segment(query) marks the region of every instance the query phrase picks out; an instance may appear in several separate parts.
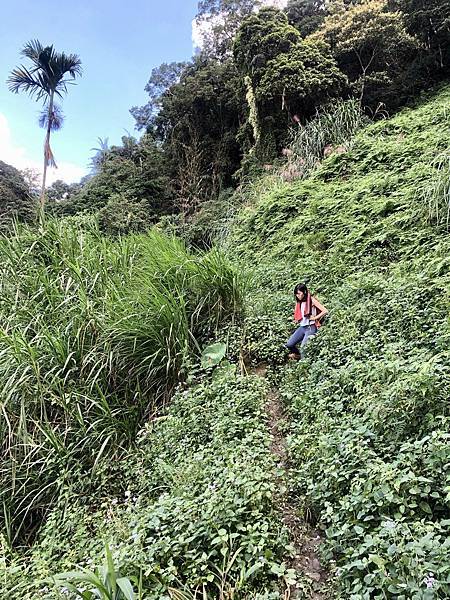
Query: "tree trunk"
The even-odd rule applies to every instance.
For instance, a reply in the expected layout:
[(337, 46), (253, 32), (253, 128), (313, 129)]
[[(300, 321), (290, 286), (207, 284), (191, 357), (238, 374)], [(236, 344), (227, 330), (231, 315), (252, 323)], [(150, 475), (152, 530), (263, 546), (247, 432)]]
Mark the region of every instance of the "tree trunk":
[(49, 102), (48, 111), (48, 117), (47, 130), (44, 145), (44, 165), (42, 185), (39, 210), (41, 219), (43, 217), (45, 204), (46, 194), (45, 195), (46, 178), (48, 162), (48, 155), (47, 150), (49, 146), (50, 137), (52, 121), (53, 106), (54, 98), (53, 93), (51, 93)]

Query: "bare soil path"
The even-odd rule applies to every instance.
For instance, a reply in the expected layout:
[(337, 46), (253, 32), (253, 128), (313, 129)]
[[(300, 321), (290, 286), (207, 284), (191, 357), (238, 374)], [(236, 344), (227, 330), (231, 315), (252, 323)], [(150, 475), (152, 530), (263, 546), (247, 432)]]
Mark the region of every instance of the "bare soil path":
[[(275, 389), (271, 389), (268, 394), (265, 407), (268, 419), (268, 425), (272, 437), (271, 450), (282, 473), (279, 477), (278, 486), (279, 491), (276, 501), (282, 515), (283, 521), (288, 530), (295, 553), (290, 562), (290, 567), (296, 571), (297, 584), (285, 590), (285, 600), (305, 598), (312, 600), (327, 600), (331, 598), (327, 583), (329, 576), (325, 568), (321, 565), (318, 552), (321, 541), (321, 537), (318, 531), (314, 529), (303, 519), (299, 515), (298, 500), (289, 491), (290, 487), (290, 470), (288, 450), (285, 432), (288, 426), (288, 422), (281, 399)], [(261, 364), (248, 371), (252, 374), (264, 378), (267, 371), (267, 365)]]

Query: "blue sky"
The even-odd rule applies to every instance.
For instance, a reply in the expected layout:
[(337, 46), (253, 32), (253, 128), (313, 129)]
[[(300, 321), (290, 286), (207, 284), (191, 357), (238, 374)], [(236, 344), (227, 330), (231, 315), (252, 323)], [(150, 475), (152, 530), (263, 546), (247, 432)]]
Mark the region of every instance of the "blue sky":
[(86, 167), (97, 137), (108, 137), (110, 144), (119, 143), (126, 129), (134, 133), (134, 121), (128, 111), (132, 106), (146, 103), (144, 88), (153, 67), (165, 62), (187, 60), (192, 54), (191, 22), (197, 12), (197, 0), (131, 0), (127, 2), (116, 0), (75, 0), (69, 3), (62, 0), (17, 0), (2, 4), (0, 23), (0, 159), (22, 168), (26, 166), (40, 169), (44, 132), (37, 123), (40, 105), (23, 93), (16, 95), (10, 92), (5, 83), (10, 71), (24, 60), (18, 55), (24, 43), (31, 39), (39, 39), (44, 45), (53, 44), (57, 50), (79, 54), (83, 64), (83, 77), (71, 88), (62, 105), (66, 119), (63, 129), (53, 135), (52, 147), (60, 169), (51, 175), (51, 180), (61, 177), (66, 180), (77, 179)]

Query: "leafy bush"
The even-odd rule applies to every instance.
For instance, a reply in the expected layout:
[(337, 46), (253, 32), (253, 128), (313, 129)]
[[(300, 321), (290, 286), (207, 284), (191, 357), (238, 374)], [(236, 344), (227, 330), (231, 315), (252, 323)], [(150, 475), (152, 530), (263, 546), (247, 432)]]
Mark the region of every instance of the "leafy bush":
[(24, 221), (32, 221), (36, 213), (35, 201), (31, 194), (31, 192), (20, 172), (12, 166), (0, 161), (0, 231), (5, 231), (11, 229), (11, 221), (15, 218)]
[(170, 190), (170, 182), (166, 172), (166, 160), (151, 135), (144, 134), (139, 141), (129, 135), (122, 136), (122, 145), (109, 148), (99, 148), (93, 160), (94, 171), (69, 193), (67, 197), (53, 206), (53, 213), (61, 216), (88, 213), (94, 214), (100, 211), (102, 225), (111, 232), (120, 232), (141, 230), (144, 224), (151, 223), (172, 210), (173, 206)]
[(149, 203), (145, 200), (130, 199), (120, 194), (114, 194), (109, 199), (107, 204), (99, 210), (98, 218), (100, 228), (107, 233), (114, 234), (127, 234), (133, 232), (144, 231), (150, 227), (154, 217)]
[(205, 249), (211, 248), (214, 245), (226, 245), (227, 238), (229, 233), (229, 224), (238, 209), (239, 201), (236, 195), (232, 195), (232, 190), (226, 189), (221, 192), (217, 197), (203, 203), (198, 211), (191, 216), (184, 227), (183, 236), (189, 245), (196, 248)]

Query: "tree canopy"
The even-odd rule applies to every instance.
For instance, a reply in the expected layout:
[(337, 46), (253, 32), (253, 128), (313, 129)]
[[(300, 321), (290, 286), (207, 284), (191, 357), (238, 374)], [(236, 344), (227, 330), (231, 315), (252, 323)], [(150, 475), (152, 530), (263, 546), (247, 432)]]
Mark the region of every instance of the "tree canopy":
[(16, 218), (25, 221), (31, 221), (35, 215), (35, 209), (32, 196), (28, 187), (22, 175), (16, 168), (1, 161), (0, 162), (0, 230), (5, 230), (10, 224), (12, 219)]
[[(60, 215), (83, 211), (111, 211), (103, 218), (114, 228), (128, 227), (128, 216), (133, 213), (141, 224), (143, 212), (147, 211), (149, 222), (168, 212), (191, 214), (205, 203), (223, 197), (222, 192), (237, 185), (250, 169), (261, 170), (279, 158), (294, 132), (314, 118), (318, 109), (336, 99), (357, 98), (362, 109), (374, 113), (380, 105), (391, 112), (444, 76), (450, 63), (450, 0), (289, 0), (285, 9), (269, 8), (259, 0), (200, 0), (196, 22), (202, 33), (202, 44), (190, 61), (164, 63), (152, 70), (145, 88), (149, 98), (144, 105), (131, 107), (136, 128), (143, 136), (140, 140), (126, 134), (121, 144), (110, 148), (107, 140), (98, 139), (91, 162), (92, 172), (79, 191), (72, 187), (62, 200), (51, 205)], [(113, 211), (118, 211), (117, 222), (113, 223)]]
[(121, 197), (128, 202), (144, 202), (148, 213), (148, 223), (152, 222), (159, 216), (173, 210), (170, 200), (170, 186), (165, 171), (164, 159), (151, 134), (145, 134), (139, 142), (133, 136), (123, 136), (121, 146), (113, 146), (106, 152), (100, 168), (85, 184), (81, 189), (70, 195), (69, 201), (65, 200), (60, 203), (59, 210), (67, 214), (75, 214), (79, 212), (93, 212), (105, 209), (113, 195), (117, 205), (117, 198)]
[(240, 70), (246, 77), (255, 101), (254, 110), (258, 123), (260, 134), (258, 154), (263, 158), (270, 158), (281, 148), (285, 140), (289, 125), (297, 121), (304, 121), (313, 114), (319, 105), (328, 101), (330, 97), (337, 96), (346, 84), (346, 77), (339, 70), (335, 61), (324, 44), (303, 40), (297, 29), (289, 24), (286, 14), (274, 9), (263, 9), (258, 13), (250, 16), (243, 23), (237, 34), (234, 47), (234, 58)]
[(407, 32), (402, 13), (389, 11), (384, 0), (369, 0), (363, 4), (350, 5), (336, 4), (336, 12), (327, 16), (321, 28), (313, 35), (314, 39), (327, 41), (340, 68), (348, 77), (355, 92), (363, 102), (371, 104), (379, 102), (383, 98), (387, 87), (392, 86), (412, 59), (419, 46), (417, 39)]
[(303, 38), (317, 30), (322, 23), (327, 13), (325, 3), (321, 0), (289, 0), (286, 8), (286, 12), (290, 24), (296, 27)]

